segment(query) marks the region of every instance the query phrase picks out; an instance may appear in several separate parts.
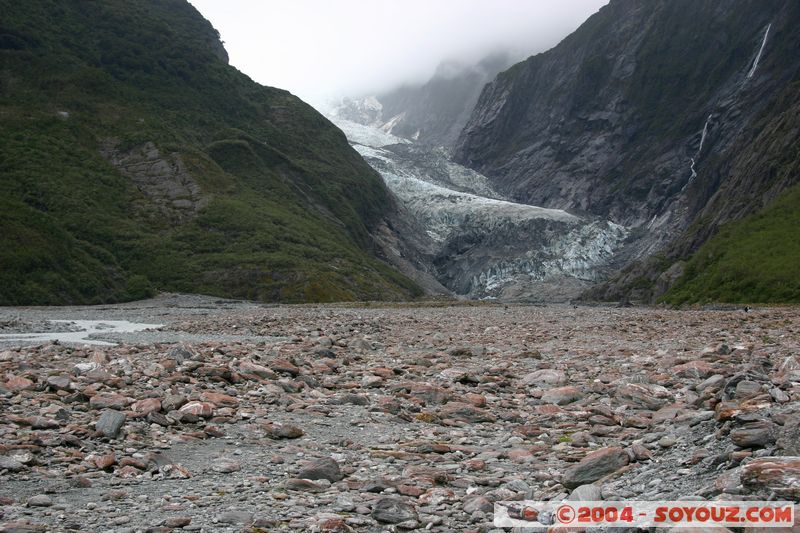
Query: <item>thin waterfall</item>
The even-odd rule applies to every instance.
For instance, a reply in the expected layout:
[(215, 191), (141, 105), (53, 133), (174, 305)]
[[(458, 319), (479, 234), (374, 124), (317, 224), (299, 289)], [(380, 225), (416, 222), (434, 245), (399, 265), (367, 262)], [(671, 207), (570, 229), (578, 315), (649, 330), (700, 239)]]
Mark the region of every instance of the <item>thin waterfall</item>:
[(761, 46), (755, 58), (752, 66), (747, 75), (747, 79), (752, 78), (756, 70), (758, 65), (768, 38), (769, 32), (771, 28), (771, 23), (769, 23), (764, 34)]
[(691, 176), (688, 182), (684, 186), (681, 190), (685, 189), (686, 185), (692, 181), (697, 177), (697, 174), (695, 168), (695, 159), (696, 158), (692, 157), (690, 166)]
[[(699, 145), (697, 150), (693, 157), (690, 157), (690, 168), (691, 176), (682, 187), (679, 194), (684, 192), (687, 188), (698, 176), (696, 166), (705, 144), (709, 131), (710, 123), (713, 117), (713, 113), (708, 116), (703, 127)], [(770, 21), (766, 26), (760, 47), (746, 76), (739, 86), (739, 90), (743, 89), (747, 81), (753, 77), (761, 60), (769, 35), (772, 24)], [(653, 218), (646, 226), (649, 229), (653, 228), (659, 215), (667, 207), (662, 207), (661, 212), (655, 214)], [(734, 95), (734, 100), (738, 98), (738, 91)]]
[[(709, 123), (712, 118), (713, 114), (710, 114), (705, 123), (702, 132), (699, 147), (694, 156), (690, 158), (690, 167), (691, 175), (686, 184), (682, 187), (681, 192), (683, 192), (686, 188), (697, 176), (695, 165), (701, 154), (708, 132)], [(746, 81), (752, 78), (755, 73), (758, 66), (768, 39), (769, 33), (771, 29), (771, 23), (768, 23), (764, 33), (761, 45), (746, 76), (745, 82)]]
[(699, 157), (701, 152), (708, 132), (708, 128), (710, 121), (712, 118), (713, 114), (709, 114), (709, 115), (704, 125), (701, 136), (700, 144), (697, 152), (695, 157)]
[(700, 155), (702, 151), (708, 132), (709, 125), (712, 118), (714, 114), (710, 114), (705, 122), (702, 132), (701, 137), (700, 143), (697, 151), (694, 157), (690, 158), (691, 163), (690, 166), (691, 176), (687, 183), (683, 186), (682, 191), (686, 188), (686, 186), (694, 180), (697, 176), (695, 168), (696, 160)]

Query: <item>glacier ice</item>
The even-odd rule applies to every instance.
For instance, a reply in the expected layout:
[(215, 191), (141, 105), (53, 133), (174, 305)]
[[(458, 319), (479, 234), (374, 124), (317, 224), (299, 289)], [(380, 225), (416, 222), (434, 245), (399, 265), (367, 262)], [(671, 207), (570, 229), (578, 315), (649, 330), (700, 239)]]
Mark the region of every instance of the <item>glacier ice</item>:
[(564, 211), (513, 202), (498, 193), (485, 176), (451, 161), (446, 150), (417, 145), (376, 128), (353, 122), (334, 115), (329, 118), (344, 131), (353, 146), (382, 177), (390, 190), (413, 216), (437, 247), (433, 263), (437, 279), (456, 294), (477, 298), (503, 297), (528, 285), (539, 283), (557, 284), (564, 278), (586, 284), (602, 279), (609, 264), (629, 233), (625, 227), (606, 221), (584, 217)]

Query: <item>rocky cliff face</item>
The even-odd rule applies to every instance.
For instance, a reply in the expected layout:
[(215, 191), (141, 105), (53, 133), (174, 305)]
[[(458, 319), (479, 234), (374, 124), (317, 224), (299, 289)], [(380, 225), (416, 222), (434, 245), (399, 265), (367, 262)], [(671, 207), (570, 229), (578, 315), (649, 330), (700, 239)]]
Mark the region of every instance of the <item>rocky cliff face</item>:
[(172, 225), (177, 225), (189, 218), (196, 216), (200, 210), (208, 206), (209, 196), (204, 194), (202, 188), (194, 177), (188, 171), (179, 153), (163, 154), (151, 141), (126, 152), (120, 152), (117, 148), (118, 140), (108, 138), (101, 148), (101, 155), (124, 176), (130, 180), (148, 201), (140, 202), (137, 207), (151, 216), (164, 218)]
[(484, 85), (513, 62), (507, 53), (496, 53), (486, 57), (472, 66), (455, 61), (447, 61), (440, 64), (435, 73), (426, 83), (419, 85), (406, 85), (384, 93), (364, 98), (345, 98), (334, 110), (334, 115), (342, 119), (381, 129), (396, 136), (435, 146), (451, 147), (466, 123)]
[[(675, 261), (691, 254), (723, 224), (759, 210), (798, 180), (792, 149), (797, 139), (798, 72), (800, 68), (800, 4), (790, 1), (750, 1), (724, 2), (676, 0), (646, 3), (614, 0), (553, 49), (516, 64), (487, 85), (456, 144), (455, 160), (488, 176), (492, 186), (515, 201), (591, 213), (633, 228), (638, 240), (627, 250), (627, 260), (660, 252), (664, 255), (656, 268), (652, 262), (631, 279), (654, 279)], [(606, 290), (607, 298), (631, 294), (630, 282)]]

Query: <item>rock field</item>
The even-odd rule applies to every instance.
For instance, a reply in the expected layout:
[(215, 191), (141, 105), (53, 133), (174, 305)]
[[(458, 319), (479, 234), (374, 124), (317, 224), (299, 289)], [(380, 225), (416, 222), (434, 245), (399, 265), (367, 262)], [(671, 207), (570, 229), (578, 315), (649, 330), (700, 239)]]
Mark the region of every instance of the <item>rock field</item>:
[(188, 342), (160, 342), (157, 337), (109, 346), (75, 346), (52, 343), (36, 346), (0, 345), (0, 531), (367, 531), (499, 531), (492, 524), (493, 501), (525, 499), (772, 499), (800, 501), (800, 309), (791, 307), (711, 310), (513, 305), (283, 306), (205, 302), (183, 308), (152, 299), (149, 304), (92, 308), (0, 308), (2, 332), (27, 331), (51, 318), (113, 317), (166, 324), (160, 333), (168, 340), (185, 333)]

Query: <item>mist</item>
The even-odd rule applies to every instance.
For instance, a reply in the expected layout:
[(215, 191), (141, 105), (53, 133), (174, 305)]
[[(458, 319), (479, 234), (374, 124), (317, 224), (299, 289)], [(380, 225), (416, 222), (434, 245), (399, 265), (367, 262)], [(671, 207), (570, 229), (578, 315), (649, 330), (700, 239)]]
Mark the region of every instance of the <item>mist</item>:
[(550, 49), (609, 0), (536, 1), (532, 0), (469, 0), (447, 1), (417, 0), (269, 0), (189, 0), (220, 33), (233, 65), (259, 83), (288, 90), (316, 106), (334, 98), (378, 93), (403, 84), (421, 83), (428, 79), (442, 60), (454, 60), (469, 64), (495, 51), (505, 51), (520, 59)]

